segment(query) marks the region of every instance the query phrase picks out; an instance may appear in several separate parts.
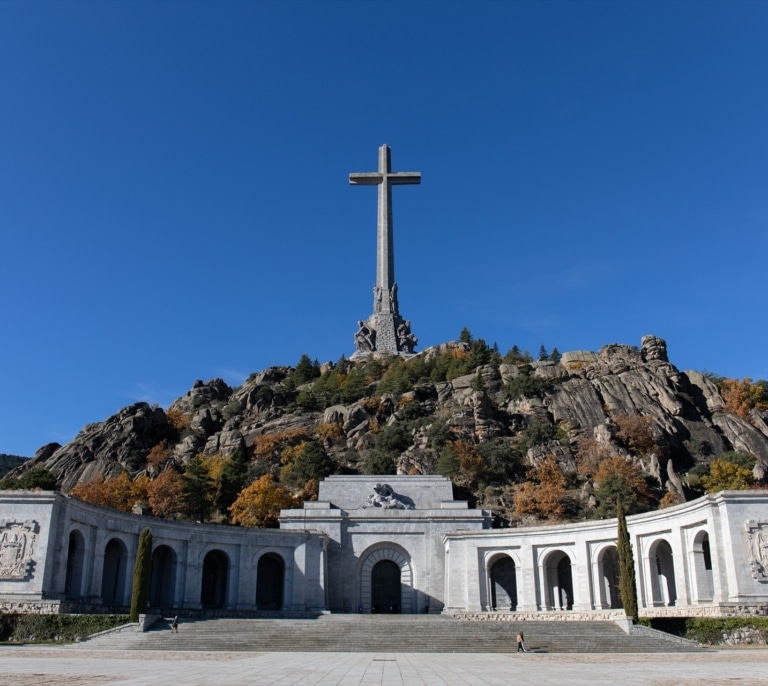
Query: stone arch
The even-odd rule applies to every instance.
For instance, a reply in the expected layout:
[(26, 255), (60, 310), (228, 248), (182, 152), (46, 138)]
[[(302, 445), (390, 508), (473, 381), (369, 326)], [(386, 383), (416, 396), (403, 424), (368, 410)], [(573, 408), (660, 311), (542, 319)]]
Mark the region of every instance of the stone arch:
[(651, 546), (649, 550), (649, 558), (652, 601), (654, 606), (674, 606), (677, 600), (673, 554), (670, 544), (664, 539), (658, 539)]
[(69, 535), (65, 582), (65, 597), (69, 600), (76, 600), (83, 596), (83, 585), (85, 566), (85, 540), (83, 534), (77, 529), (73, 529)]
[(714, 595), (714, 585), (712, 561), (708, 531), (702, 529), (694, 536), (692, 553), (693, 561), (692, 567), (693, 573), (693, 586), (695, 593), (695, 601), (701, 603), (712, 602)]
[(149, 603), (153, 608), (172, 607), (175, 601), (175, 585), (177, 569), (177, 556), (175, 551), (172, 547), (163, 544), (157, 546), (153, 551), (151, 561), (150, 584), (150, 592)]
[(613, 545), (607, 545), (600, 550), (597, 560), (598, 568), (599, 592), (599, 597), (600, 607), (604, 608), (617, 609), (623, 607), (619, 591), (619, 579), (620, 573), (617, 546)]
[(495, 556), (489, 562), (487, 570), (489, 594), (489, 607), (494, 610), (508, 610), (513, 611), (517, 609), (518, 602), (517, 591), (517, 568), (514, 560), (510, 555), (503, 554)]
[[(400, 612), (407, 614), (414, 612), (414, 578), (411, 560), (407, 552), (399, 546), (393, 543), (384, 543), (363, 554), (359, 568), (360, 605), (364, 612), (373, 612), (373, 572), (378, 563), (384, 561), (390, 561), (399, 568), (400, 578)], [(387, 565), (382, 565), (377, 573), (380, 577), (386, 574)]]
[(219, 549), (212, 549), (205, 555), (202, 567), (200, 601), (203, 609), (221, 609), (226, 606), (229, 569), (230, 564), (229, 558), (225, 552)]
[(105, 547), (102, 574), (101, 599), (103, 605), (125, 605), (125, 596), (127, 565), (127, 548), (124, 542), (116, 537), (109, 540)]
[(554, 550), (548, 554), (544, 561), (545, 605), (548, 609), (559, 610), (572, 610), (574, 600), (573, 596), (572, 563), (570, 556), (563, 550)]
[(260, 556), (257, 565), (256, 594), (256, 605), (258, 610), (282, 610), (284, 601), (285, 563), (283, 557), (273, 552), (269, 552)]

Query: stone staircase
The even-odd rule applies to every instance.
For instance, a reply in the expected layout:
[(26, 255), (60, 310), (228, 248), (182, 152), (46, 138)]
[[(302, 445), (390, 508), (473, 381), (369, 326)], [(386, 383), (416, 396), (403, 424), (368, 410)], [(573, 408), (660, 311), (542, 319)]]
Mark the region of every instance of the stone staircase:
[(697, 645), (660, 632), (626, 635), (618, 625), (608, 621), (495, 621), (474, 621), (441, 616), (417, 615), (324, 615), (316, 619), (246, 619), (180, 620), (179, 633), (171, 633), (168, 621), (160, 620), (148, 632), (124, 631), (106, 632), (81, 642), (77, 646), (88, 649), (283, 652), (301, 651), (318, 652), (361, 652), (390, 653), (407, 652), (452, 653), (473, 652), (503, 653), (516, 651), (515, 636), (519, 629), (525, 630), (527, 651), (543, 653), (632, 652), (636, 653), (689, 652), (702, 650)]

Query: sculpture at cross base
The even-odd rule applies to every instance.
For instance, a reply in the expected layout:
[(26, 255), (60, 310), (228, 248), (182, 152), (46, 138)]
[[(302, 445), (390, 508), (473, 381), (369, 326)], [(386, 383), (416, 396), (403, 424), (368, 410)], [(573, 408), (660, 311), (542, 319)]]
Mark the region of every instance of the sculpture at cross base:
[(392, 205), (392, 185), (419, 184), (422, 176), (417, 172), (391, 172), (391, 150), (386, 144), (379, 147), (379, 168), (377, 172), (349, 174), (349, 182), (353, 185), (378, 185), (377, 248), (377, 266), (376, 281), (373, 288), (373, 313), (366, 322), (358, 321), (358, 329), (354, 337), (356, 350), (352, 357), (363, 357), (375, 352), (402, 355), (412, 355), (418, 340), (410, 330), (410, 322), (403, 319), (399, 312), (398, 289), (394, 274), (394, 259)]

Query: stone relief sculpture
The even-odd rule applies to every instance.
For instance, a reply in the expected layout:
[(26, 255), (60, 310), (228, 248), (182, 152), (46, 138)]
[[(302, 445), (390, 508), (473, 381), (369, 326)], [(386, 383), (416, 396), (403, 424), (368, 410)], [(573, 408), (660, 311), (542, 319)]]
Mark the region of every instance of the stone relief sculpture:
[(398, 326), (397, 331), (398, 346), (399, 350), (408, 353), (413, 353), (414, 348), (418, 342), (418, 339), (410, 332), (410, 321), (405, 321)]
[(0, 580), (25, 580), (29, 575), (33, 561), (33, 555), (37, 540), (38, 526), (37, 522), (30, 520), (25, 522), (15, 521), (0, 521)]
[(389, 295), (390, 305), (390, 313), (397, 314), (399, 313), (398, 306), (397, 292), (398, 288), (397, 283), (394, 283), (391, 288)]
[(359, 352), (371, 352), (375, 350), (375, 340), (376, 332), (362, 321), (358, 321), (358, 326), (359, 328), (354, 337), (356, 349)]
[(414, 507), (412, 503), (405, 502), (406, 499), (402, 496), (397, 496), (391, 486), (387, 484), (376, 484), (373, 488), (374, 493), (369, 496), (364, 507), (380, 507), (386, 509), (396, 509), (413, 510)]
[(379, 285), (374, 285), (373, 288), (374, 297), (373, 312), (377, 313), (382, 311), (382, 298), (383, 294), (382, 289)]
[(754, 578), (762, 582), (768, 582), (768, 523), (764, 522), (757, 522), (754, 520), (748, 520), (745, 525), (746, 533), (746, 540), (751, 573)]

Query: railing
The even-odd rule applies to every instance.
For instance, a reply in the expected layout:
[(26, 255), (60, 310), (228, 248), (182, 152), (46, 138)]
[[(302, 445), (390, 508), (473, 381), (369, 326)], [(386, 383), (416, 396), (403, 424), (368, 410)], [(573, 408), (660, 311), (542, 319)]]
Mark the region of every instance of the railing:
[(636, 624), (632, 626), (631, 634), (635, 635), (648, 636), (665, 640), (668, 642), (684, 645), (699, 646), (698, 642), (694, 641), (649, 627), (640, 624)]

